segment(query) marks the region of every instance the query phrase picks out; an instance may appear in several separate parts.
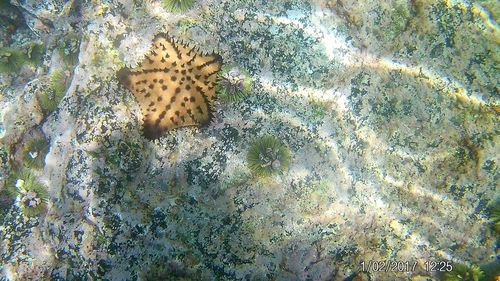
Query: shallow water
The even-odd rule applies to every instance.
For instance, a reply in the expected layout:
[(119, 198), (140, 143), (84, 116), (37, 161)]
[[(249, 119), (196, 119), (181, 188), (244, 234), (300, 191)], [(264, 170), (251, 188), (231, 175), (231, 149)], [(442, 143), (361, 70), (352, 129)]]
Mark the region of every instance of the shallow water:
[[(343, 1), (197, 1), (173, 12), (169, 1), (28, 1), (0, 5), (1, 42), (0, 65), (0, 222), (0, 280), (465, 280), (496, 280), (499, 276), (498, 246), (499, 216), (499, 58), (498, 1)], [(191, 61), (203, 74), (189, 76)], [(166, 49), (155, 43), (159, 36), (166, 39)]]

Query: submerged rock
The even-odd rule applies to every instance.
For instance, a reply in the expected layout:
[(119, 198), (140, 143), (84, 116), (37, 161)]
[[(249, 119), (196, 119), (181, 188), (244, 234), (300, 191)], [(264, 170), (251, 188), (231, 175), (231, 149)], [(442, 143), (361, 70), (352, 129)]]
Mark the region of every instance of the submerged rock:
[[(7, 47), (27, 53), (25, 47), (36, 41), (43, 46), (39, 61), (0, 74), (0, 244), (1, 280), (61, 280), (90, 279), (122, 280), (170, 278), (201, 280), (414, 280), (437, 278), (424, 261), (446, 261), (489, 270), (497, 241), (493, 223), (485, 219), (499, 194), (499, 118), (497, 28), (492, 1), (473, 2), (383, 1), (242, 1), (224, 0), (194, 1), (175, 14), (165, 8), (165, 1), (108, 0), (104, 1), (13, 1), (29, 27), (12, 30)], [(166, 54), (173, 60), (167, 70), (180, 72), (175, 83), (184, 87), (194, 78), (182, 72), (190, 63), (201, 68), (211, 60), (198, 63), (205, 53), (219, 53), (226, 67), (218, 79), (226, 79), (222, 88), (214, 85), (219, 65), (209, 73), (198, 73), (200, 99), (207, 105), (214, 97), (211, 120), (206, 126), (174, 127), (145, 139), (141, 124), (148, 110), (163, 114), (155, 104), (174, 93), (155, 92), (154, 99), (138, 99), (142, 88), (133, 88), (140, 75), (146, 75), (146, 81), (174, 76), (148, 77), (166, 68), (153, 67), (162, 59), (155, 57), (151, 43), (158, 34), (168, 34), (172, 41), (198, 47), (192, 50), (177, 43)], [(42, 197), (21, 188), (22, 197), (8, 192), (17, 185), (8, 180), (23, 167), (28, 168), (31, 182), (44, 187)], [(272, 147), (246, 158), (253, 142), (263, 136), (273, 136)], [(394, 270), (379, 270), (367, 261), (387, 261), (401, 261)], [(23, 141), (43, 136), (43, 147), (38, 148)], [(117, 80), (127, 67), (128, 89)], [(29, 206), (41, 207), (34, 212), (22, 211)], [(181, 110), (167, 116), (181, 119)], [(255, 167), (266, 170), (266, 177), (260, 176)], [(28, 156), (40, 161), (24, 164)]]

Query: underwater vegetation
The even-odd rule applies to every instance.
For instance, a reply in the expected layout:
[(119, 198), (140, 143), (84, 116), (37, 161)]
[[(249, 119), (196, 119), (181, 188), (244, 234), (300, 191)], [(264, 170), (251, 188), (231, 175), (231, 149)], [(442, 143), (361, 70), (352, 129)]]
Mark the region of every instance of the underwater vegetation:
[(249, 168), (255, 175), (262, 176), (270, 176), (270, 175), (283, 173), (285, 169), (289, 166), (290, 160), (290, 153), (287, 147), (279, 140), (275, 137), (269, 136), (263, 136), (252, 143), (247, 154), (247, 163)]
[(484, 273), (479, 266), (475, 265), (468, 266), (464, 264), (454, 263), (453, 268), (450, 272), (447, 272), (442, 275), (440, 279), (443, 281), (477, 281), (482, 279)]
[(32, 168), (41, 169), (44, 165), (44, 161), (45, 157), (48, 152), (49, 145), (48, 141), (44, 138), (41, 137), (39, 138), (32, 139), (27, 142), (23, 148), (22, 156), (23, 158), (23, 162), (27, 167)]
[(35, 43), (31, 43), (26, 45), (24, 50), (15, 48), (7, 47), (0, 47), (0, 73), (10, 73), (19, 71), (23, 65), (28, 64), (34, 65), (38, 64), (42, 60), (43, 54), (43, 46)]
[(76, 64), (78, 61), (79, 43), (79, 39), (77, 34), (73, 32), (71, 32), (62, 37), (61, 39), (58, 43), (57, 45), (57, 49), (59, 53), (64, 59), (67, 63), (72, 64)]
[(24, 54), (20, 51), (16, 49), (7, 47), (2, 47), (4, 48), (0, 48), (0, 72), (4, 73), (9, 72), (15, 72), (19, 71), (22, 66), (26, 61)]
[(480, 267), (484, 273), (480, 280), (483, 281), (496, 281), (500, 280), (500, 259), (496, 258), (494, 260), (486, 264), (482, 264)]
[(43, 45), (36, 43), (31, 43), (25, 45), (26, 51), (26, 55), (28, 58), (29, 63), (33, 64), (34, 65), (39, 64), (43, 59), (43, 55), (45, 54), (45, 50)]
[(24, 170), (11, 176), (8, 181), (8, 188), (11, 194), (16, 196), (15, 203), (27, 217), (32, 217), (39, 215), (45, 209), (48, 198), (45, 186), (39, 182), (31, 172)]
[(493, 205), (489, 213), (489, 218), (492, 220), (493, 226), (494, 231), (498, 234), (500, 234), (500, 200), (497, 200)]
[(55, 110), (64, 96), (66, 91), (66, 85), (67, 81), (63, 68), (58, 68), (60, 69), (54, 70), (48, 79), (48, 87), (37, 95), (38, 104), (39, 104), (42, 110), (45, 115), (49, 114)]
[(162, 2), (161, 2), (165, 8), (171, 12), (182, 12), (186, 11), (191, 8), (196, 1), (197, 0), (162, 0)]
[(246, 70), (240, 67), (233, 65), (227, 65), (222, 68), (217, 78), (218, 80), (217, 86), (216, 90), (218, 98), (223, 101), (229, 101), (233, 102), (239, 100), (247, 95), (251, 90), (252, 83), (252, 79), (250, 73)]

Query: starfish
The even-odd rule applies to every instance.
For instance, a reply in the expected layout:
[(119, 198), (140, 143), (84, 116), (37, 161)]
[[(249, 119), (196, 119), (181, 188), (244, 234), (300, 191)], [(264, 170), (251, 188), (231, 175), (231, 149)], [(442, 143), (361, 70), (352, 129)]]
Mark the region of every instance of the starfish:
[(160, 34), (153, 41), (152, 50), (145, 56), (145, 60), (137, 67), (132, 69), (124, 68), (118, 72), (118, 78), (133, 94), (140, 105), (144, 118), (143, 132), (145, 137), (149, 139), (156, 139), (162, 136), (166, 131), (174, 128), (208, 123), (212, 114), (212, 103), (215, 96), (217, 73), (221, 69), (222, 59), (218, 54), (202, 54), (185, 45), (176, 43), (165, 34)]

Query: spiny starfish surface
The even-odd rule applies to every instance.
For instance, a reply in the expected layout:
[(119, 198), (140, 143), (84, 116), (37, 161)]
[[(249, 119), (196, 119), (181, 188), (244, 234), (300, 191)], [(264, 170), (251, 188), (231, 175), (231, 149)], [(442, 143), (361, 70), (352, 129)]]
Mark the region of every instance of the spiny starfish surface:
[(180, 127), (207, 123), (211, 119), (212, 103), (215, 96), (216, 73), (221, 69), (222, 61), (221, 56), (214, 54), (206, 55), (184, 45), (176, 43), (164, 33), (154, 39), (152, 49), (143, 62), (137, 67), (132, 69), (124, 68), (118, 72), (118, 78), (133, 94), (140, 105), (144, 118), (143, 135), (149, 139), (157, 139), (168, 130)]

